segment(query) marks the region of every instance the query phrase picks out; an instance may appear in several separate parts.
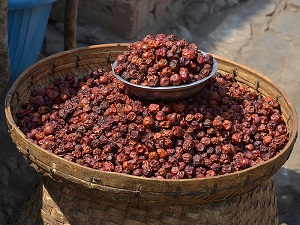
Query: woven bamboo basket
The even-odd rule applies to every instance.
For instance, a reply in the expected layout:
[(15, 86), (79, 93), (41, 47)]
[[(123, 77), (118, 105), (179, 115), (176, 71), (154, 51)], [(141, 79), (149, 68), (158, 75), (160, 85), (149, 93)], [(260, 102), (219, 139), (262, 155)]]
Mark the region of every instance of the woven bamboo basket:
[(214, 55), (219, 65), (219, 73), (233, 73), (237, 81), (247, 85), (265, 95), (269, 95), (278, 100), (281, 105), (283, 116), (289, 130), (289, 141), (283, 150), (275, 157), (263, 163), (239, 172), (208, 178), (197, 179), (167, 180), (153, 179), (91, 169), (65, 160), (40, 148), (29, 140), (16, 125), (16, 112), (20, 107), (20, 103), (29, 97), (31, 90), (42, 88), (56, 77), (63, 77), (67, 74), (72, 74), (81, 77), (101, 67), (109, 70), (116, 57), (125, 50), (128, 44), (106, 44), (80, 48), (60, 53), (46, 58), (36, 63), (22, 73), (7, 93), (5, 104), (5, 112), (10, 135), (21, 153), (30, 165), (44, 176), (42, 181), (23, 207), (16, 219), (16, 224), (160, 224), (278, 224), (278, 215), (273, 180), (273, 176), (289, 157), (297, 137), (297, 117), (295, 109), (288, 95), (271, 80), (258, 72), (247, 67)]

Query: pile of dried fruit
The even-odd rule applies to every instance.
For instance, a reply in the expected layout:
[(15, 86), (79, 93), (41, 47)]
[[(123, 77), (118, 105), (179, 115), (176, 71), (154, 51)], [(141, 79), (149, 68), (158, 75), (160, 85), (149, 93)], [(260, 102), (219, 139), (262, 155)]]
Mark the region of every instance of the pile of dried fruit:
[(178, 40), (176, 36), (172, 35), (157, 34), (155, 37), (147, 35), (140, 41), (131, 44), (125, 52), (117, 57), (118, 64), (114, 70), (115, 73), (124, 79), (132, 83), (141, 85), (154, 87), (161, 86), (175, 86), (192, 83), (202, 79), (208, 76), (212, 70), (213, 62), (213, 57), (209, 54), (203, 54), (194, 43), (188, 43), (185, 39)]
[(202, 92), (190, 99), (172, 103), (149, 102), (135, 98), (129, 95), (123, 84), (113, 76), (111, 72), (107, 73), (101, 68), (77, 81), (71, 74), (64, 79), (58, 79), (41, 90), (33, 91), (29, 100), (23, 103), (22, 108), (17, 112), (18, 126), (32, 141), (48, 151), (69, 160), (85, 166), (104, 171), (112, 171), (140, 176), (170, 179), (195, 178), (214, 176), (230, 173), (248, 168), (273, 157), (285, 146), (288, 140), (287, 129), (281, 115), (279, 103), (270, 97), (264, 97), (237, 84), (230, 73), (225, 76), (217, 74), (209, 82)]

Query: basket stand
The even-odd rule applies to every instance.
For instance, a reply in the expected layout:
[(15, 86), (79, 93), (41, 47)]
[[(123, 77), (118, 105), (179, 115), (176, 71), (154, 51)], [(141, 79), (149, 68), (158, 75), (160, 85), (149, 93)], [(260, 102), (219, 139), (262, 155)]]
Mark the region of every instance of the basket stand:
[(222, 225), (234, 224), (239, 225), (254, 225), (258, 224), (271, 225), (278, 224), (279, 222), (276, 198), (274, 188), (273, 177), (265, 181), (260, 185), (252, 190), (243, 194), (234, 197), (211, 203), (202, 205), (181, 206), (163, 205), (154, 206), (140, 205), (136, 205), (124, 202), (112, 202), (99, 197), (94, 197), (86, 191), (78, 189), (74, 184), (57, 182), (48, 177), (44, 177), (28, 200), (25, 202), (15, 220), (15, 225), (31, 224), (60, 225), (75, 224), (79, 225), (84, 224), (114, 225), (118, 224), (133, 225), (154, 225), (158, 224), (173, 225), (175, 224)]

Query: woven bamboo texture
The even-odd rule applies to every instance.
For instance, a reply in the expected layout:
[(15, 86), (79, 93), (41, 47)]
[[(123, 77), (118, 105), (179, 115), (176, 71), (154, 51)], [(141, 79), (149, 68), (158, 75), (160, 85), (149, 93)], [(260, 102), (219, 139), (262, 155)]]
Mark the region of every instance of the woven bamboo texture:
[[(5, 112), (10, 135), (18, 148), (30, 165), (46, 177), (46, 181), (54, 181), (59, 186), (65, 187), (70, 184), (80, 190), (86, 190), (91, 199), (101, 199), (102, 202), (98, 204), (100, 208), (107, 203), (113, 204), (118, 202), (126, 208), (130, 205), (142, 207), (163, 207), (163, 209), (171, 207), (181, 207), (181, 210), (205, 205), (204, 213), (215, 212), (217, 218), (221, 216), (216, 208), (212, 207), (215, 203), (220, 204), (229, 201), (230, 208), (240, 207), (237, 199), (244, 195), (248, 196), (254, 190), (269, 189), (262, 186), (269, 181), (290, 156), (297, 137), (297, 117), (295, 108), (286, 93), (271, 80), (258, 72), (247, 67), (217, 56), (214, 56), (219, 63), (219, 73), (233, 73), (237, 81), (247, 85), (265, 95), (270, 95), (278, 100), (281, 105), (283, 116), (288, 128), (290, 138), (285, 148), (275, 157), (261, 164), (239, 172), (210, 178), (182, 180), (162, 180), (139, 177), (116, 173), (99, 171), (67, 161), (53, 154), (47, 152), (31, 142), (20, 130), (16, 125), (15, 113), (19, 108), (22, 101), (28, 98), (31, 90), (42, 88), (56, 77), (63, 77), (67, 74), (73, 74), (79, 77), (86, 75), (100, 67), (110, 70), (112, 64), (118, 55), (125, 50), (128, 44), (104, 44), (67, 51), (46, 58), (38, 62), (23, 72), (13, 85), (6, 96), (5, 107)], [(49, 198), (45, 193), (51, 189), (58, 192), (59, 187), (53, 189), (45, 182), (42, 186), (42, 202)], [(278, 213), (275, 205), (268, 216), (266, 212), (263, 216), (272, 218)], [(81, 204), (76, 199), (79, 208), (89, 208), (89, 203), (94, 201), (85, 201)], [(262, 194), (260, 198), (269, 198), (269, 192), (274, 197), (270, 191)], [(248, 218), (248, 213), (241, 213), (239, 216)], [(219, 219), (220, 223), (213, 222), (205, 224), (222, 224), (223, 220)], [(59, 209), (63, 203), (54, 201)], [(42, 215), (50, 214), (46, 209)], [(146, 223), (140, 221), (132, 224), (141, 224)], [(247, 199), (250, 203), (253, 194)], [(119, 224), (112, 222), (106, 222), (106, 224)], [(72, 201), (65, 201), (66, 206)], [(184, 219), (178, 224), (185, 224)], [(51, 193), (49, 201), (54, 198)], [(139, 211), (146, 208), (137, 208)], [(268, 222), (274, 220), (269, 218)], [(185, 214), (180, 211), (180, 215)], [(260, 215), (256, 211), (255, 215)], [(74, 218), (76, 213), (74, 209)], [(134, 209), (137, 207), (129, 207)]]
[(69, 224), (108, 225), (122, 224), (127, 225), (210, 225), (275, 225), (279, 223), (278, 218), (277, 206), (274, 191), (273, 179), (270, 178), (254, 189), (248, 192), (235, 197), (216, 202), (203, 205), (180, 206), (162, 205), (155, 206), (139, 205), (121, 202), (109, 201), (102, 198), (96, 198), (92, 197), (88, 190), (82, 190), (73, 185), (63, 185), (47, 178), (39, 184), (36, 190), (23, 207), (17, 218), (16, 225), (32, 224), (39, 225), (65, 225)]

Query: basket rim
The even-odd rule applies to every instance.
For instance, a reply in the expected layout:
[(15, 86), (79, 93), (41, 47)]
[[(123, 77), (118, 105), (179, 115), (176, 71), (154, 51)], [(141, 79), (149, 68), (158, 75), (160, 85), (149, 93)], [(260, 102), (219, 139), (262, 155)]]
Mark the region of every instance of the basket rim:
[[(221, 184), (222, 187), (222, 182), (231, 181), (235, 181), (239, 184), (238, 188), (242, 187), (242, 191), (246, 191), (248, 184), (254, 176), (257, 179), (253, 181), (253, 185), (258, 185), (264, 181), (256, 180), (260, 177), (270, 177), (280, 168), (274, 168), (274, 162), (280, 161), (281, 166), (287, 160), (291, 152), (293, 147), (298, 135), (298, 121), (296, 109), (293, 103), (285, 91), (268, 77), (257, 71), (247, 66), (242, 65), (222, 57), (212, 54), (214, 58), (218, 61), (219, 67), (225, 62), (228, 63), (236, 69), (235, 73), (242, 71), (247, 71), (250, 73), (254, 73), (267, 83), (270, 83), (279, 91), (286, 101), (291, 112), (290, 118), (293, 122), (291, 125), (289, 140), (285, 147), (274, 157), (255, 166), (239, 171), (213, 177), (186, 179), (175, 180), (173, 179), (162, 179), (141, 177), (114, 172), (107, 172), (85, 167), (74, 162), (70, 162), (52, 153), (47, 152), (40, 147), (29, 140), (17, 126), (13, 118), (11, 110), (12, 96), (27, 75), (34, 71), (37, 65), (54, 60), (69, 54), (75, 55), (83, 51), (89, 52), (101, 48), (107, 49), (118, 46), (126, 47), (130, 43), (114, 43), (110, 44), (91, 45), (87, 47), (83, 47), (61, 52), (45, 58), (34, 64), (24, 71), (15, 81), (7, 93), (5, 100), (5, 113), (7, 122), (11, 136), (14, 133), (23, 139), (27, 148), (28, 153), (27, 157), (30, 162), (39, 164), (45, 174), (53, 177), (57, 176), (61, 176), (74, 182), (88, 187), (97, 189), (114, 188), (118, 191), (127, 191), (132, 194), (144, 192), (150, 192), (146, 185), (152, 184), (157, 185), (158, 191), (163, 191), (170, 187), (178, 187), (178, 195), (184, 194), (185, 189), (189, 190), (189, 186), (199, 186), (203, 192), (210, 192), (212, 195)], [(51, 165), (42, 165), (42, 161), (31, 154), (35, 151), (41, 151), (46, 158), (54, 163)], [(84, 175), (83, 178), (74, 176), (75, 172), (82, 169)], [(119, 179), (120, 186), (109, 181), (112, 176)], [(66, 164), (71, 164), (76, 171), (71, 174), (64, 172), (71, 167)], [(273, 164), (272, 170), (269, 175), (263, 174), (259, 172), (266, 172), (271, 166)], [(170, 193), (174, 198), (174, 189)], [(26, 156), (27, 152), (20, 152)], [(33, 145), (34, 151), (30, 150)], [(132, 185), (128, 185), (131, 181)], [(122, 185), (122, 182), (127, 183)]]

